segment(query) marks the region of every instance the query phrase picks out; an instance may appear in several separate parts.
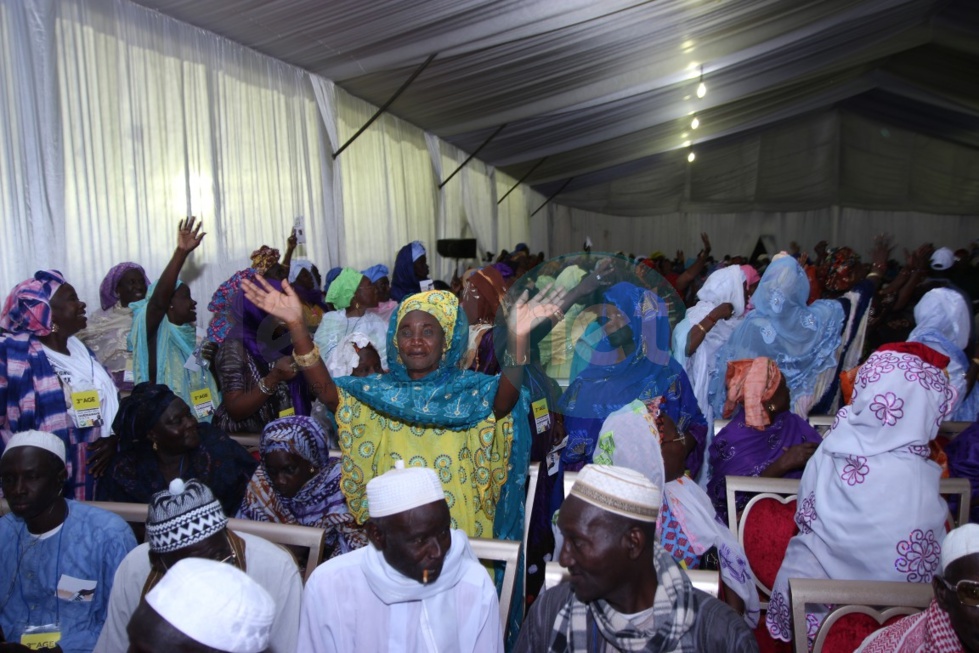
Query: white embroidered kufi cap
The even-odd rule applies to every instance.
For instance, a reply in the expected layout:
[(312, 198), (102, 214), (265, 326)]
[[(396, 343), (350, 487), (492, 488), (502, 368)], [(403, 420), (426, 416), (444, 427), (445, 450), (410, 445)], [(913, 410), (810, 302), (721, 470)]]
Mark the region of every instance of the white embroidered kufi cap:
[(6, 445), (3, 455), (15, 448), (29, 446), (46, 450), (58, 457), (62, 462), (66, 462), (66, 448), (63, 440), (55, 434), (47, 432), (35, 430), (27, 430), (13, 435)]
[(952, 562), (969, 555), (979, 553), (979, 524), (968, 523), (952, 530), (948, 533), (942, 543), (941, 560), (941, 567), (943, 574)]
[(589, 464), (580, 470), (568, 496), (574, 496), (588, 503), (615, 514), (642, 522), (656, 522), (661, 502), (661, 490), (644, 475), (632, 469), (616, 466)]
[(276, 609), (274, 601), (267, 591), (245, 573), (231, 565), (203, 558), (187, 558), (177, 562), (145, 597), (146, 602), (165, 620), (188, 637), (203, 645), (231, 653), (261, 653), (267, 649)]
[(397, 460), (394, 468), (368, 482), (366, 488), (369, 514), (371, 518), (383, 517), (406, 511), (429, 503), (445, 500), (444, 489), (436, 473), (429, 468), (417, 467), (405, 467), (403, 460)]

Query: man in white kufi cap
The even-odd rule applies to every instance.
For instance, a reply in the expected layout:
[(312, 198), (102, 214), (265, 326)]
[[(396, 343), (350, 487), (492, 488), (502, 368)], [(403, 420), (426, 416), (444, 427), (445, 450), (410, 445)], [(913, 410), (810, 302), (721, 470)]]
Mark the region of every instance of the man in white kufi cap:
[(942, 543), (941, 562), (941, 573), (934, 576), (932, 585), (935, 596), (927, 610), (907, 617), (869, 636), (858, 649), (858, 653), (979, 653), (979, 525), (969, 523), (949, 532)]
[(67, 476), (65, 443), (61, 438), (51, 433), (33, 430), (15, 434), (7, 441), (0, 460), (3, 495), (11, 510), (0, 519), (0, 628), (8, 645), (2, 650), (26, 650), (21, 645), (59, 646), (62, 651), (92, 651), (105, 619), (114, 575), (119, 564), (136, 543), (132, 530), (122, 519), (112, 513), (64, 498), (63, 493)]
[(558, 515), (558, 526), (564, 538), (558, 561), (570, 572), (570, 580), (540, 594), (522, 628), (515, 650), (519, 652), (645, 651), (650, 652), (748, 653), (758, 651), (755, 639), (741, 617), (727, 605), (693, 587), (683, 571), (668, 553), (658, 546), (655, 529), (662, 497), (660, 488), (640, 472), (618, 466), (586, 465), (580, 472)]
[(263, 653), (268, 649), (272, 627), (276, 614), (276, 605), (269, 593), (246, 574), (232, 565), (202, 558), (185, 558), (176, 563), (152, 590), (141, 600), (128, 625), (131, 648), (139, 653), (169, 653), (176, 651), (184, 653)]
[(167, 489), (154, 494), (148, 507), (146, 525), (146, 541), (128, 554), (119, 566), (110, 599), (108, 615), (95, 649), (100, 653), (125, 653), (130, 650), (129, 624), (144, 597), (172, 574), (180, 562), (191, 559), (211, 559), (244, 571), (251, 579), (268, 592), (275, 604), (275, 613), (269, 636), (268, 649), (270, 653), (294, 653), (298, 631), (302, 588), (302, 578), (292, 555), (281, 547), (258, 536), (227, 529), (228, 521), (219, 502), (208, 487), (196, 479), (185, 481), (176, 477)]
[(503, 651), (500, 609), (495, 587), (486, 569), (477, 560), (464, 533), (451, 527), (450, 515), (441, 481), (432, 469), (405, 466), (398, 460), (394, 468), (368, 482), (366, 489), (369, 517), (366, 528), (371, 545), (327, 561), (312, 574), (304, 590), (298, 649), (298, 653), (319, 653), (352, 651), (494, 653)]

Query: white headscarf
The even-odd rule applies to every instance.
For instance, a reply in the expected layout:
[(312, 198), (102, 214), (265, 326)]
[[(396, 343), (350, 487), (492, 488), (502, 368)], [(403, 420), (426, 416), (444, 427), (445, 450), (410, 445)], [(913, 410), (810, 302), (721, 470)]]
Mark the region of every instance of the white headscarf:
[(369, 337), (361, 332), (354, 332), (343, 337), (338, 344), (330, 353), (325, 362), (331, 377), (336, 378), (344, 376), (349, 376), (360, 363), (358, 350), (371, 344)]
[(939, 494), (940, 467), (929, 459), (929, 444), (951, 406), (954, 393), (943, 370), (906, 351), (885, 350), (873, 353), (857, 373), (852, 404), (841, 409), (829, 434), (808, 463), (801, 480), (795, 520), (801, 532), (791, 540), (775, 583), (766, 625), (777, 640), (790, 641), (792, 632), (788, 598), (788, 578), (801, 578), (929, 582), (939, 566), (947, 506)]
[(926, 331), (937, 331), (961, 350), (967, 346), (970, 333), (971, 312), (961, 294), (948, 288), (936, 288), (925, 293), (914, 309), (915, 326), (907, 340), (917, 340), (916, 335)]

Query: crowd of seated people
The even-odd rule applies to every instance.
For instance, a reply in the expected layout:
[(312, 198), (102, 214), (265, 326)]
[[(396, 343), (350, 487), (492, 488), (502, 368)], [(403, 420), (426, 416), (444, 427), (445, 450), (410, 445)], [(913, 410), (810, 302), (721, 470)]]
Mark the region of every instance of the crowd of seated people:
[[(979, 356), (972, 298), (979, 293), (979, 243), (958, 251), (924, 245), (895, 262), (888, 237), (875, 238), (865, 263), (855, 248), (817, 243), (811, 258), (797, 247), (769, 256), (712, 258), (709, 237), (695, 259), (582, 252), (548, 260), (523, 244), (455, 274), (449, 284), (431, 278), (426, 248), (418, 240), (363, 271), (334, 267), (321, 287), (317, 266), (295, 256), (297, 240), (289, 236), (285, 256), (264, 245), (211, 296), (206, 338), (198, 336), (196, 303), (179, 273), (205, 237), (198, 220), (180, 221), (173, 254), (155, 282), (136, 261), (115, 265), (100, 286), (100, 309), (89, 320), (84, 300), (58, 270), (41, 270), (12, 289), (0, 314), (0, 471), (9, 512), (0, 522), (10, 554), (0, 561), (0, 628), (0, 653), (41, 641), (66, 651), (127, 650), (135, 622), (181, 630), (153, 600), (154, 585), (184, 557), (229, 561), (261, 586), (254, 595), (275, 605), (259, 651), (370, 650), (487, 650), (747, 650), (791, 641), (789, 578), (927, 583), (940, 576), (948, 505), (938, 492), (939, 478), (961, 475), (973, 483), (972, 521), (979, 521)], [(796, 528), (765, 611), (746, 555), (727, 527), (727, 476), (799, 479)], [(228, 517), (321, 529), (328, 561), (299, 598), (308, 550), (295, 547), (272, 572), (256, 561), (265, 544), (225, 529)], [(476, 563), (468, 538), (524, 541), (525, 568), (505, 632), (500, 625), (495, 576)], [(100, 525), (101, 537), (67, 538), (82, 580), (57, 572), (62, 536), (76, 516)], [(127, 531), (89, 501), (147, 504), (150, 517)], [(717, 569), (721, 591), (716, 603), (690, 589), (684, 570)], [(570, 568), (570, 587), (543, 591), (544, 566), (553, 559)], [(403, 604), (406, 610), (382, 611), (369, 636), (346, 611)], [(942, 432), (942, 422), (977, 422), (958, 435)], [(821, 414), (834, 422), (821, 434), (807, 420)], [(535, 501), (525, 506), (531, 469), (536, 470)], [(979, 629), (974, 603), (959, 622)], [(482, 608), (469, 615), (457, 611), (459, 597)], [(73, 590), (87, 612), (60, 603)], [(959, 584), (979, 581), (970, 568), (956, 572)], [(943, 607), (968, 592), (940, 591)], [(324, 614), (334, 614), (351, 624), (341, 631)], [(569, 499), (562, 479), (579, 474)], [(632, 561), (607, 566), (608, 554)], [(400, 469), (429, 469), (422, 479)], [(337, 594), (338, 581), (360, 584)], [(629, 485), (646, 484), (631, 500)]]

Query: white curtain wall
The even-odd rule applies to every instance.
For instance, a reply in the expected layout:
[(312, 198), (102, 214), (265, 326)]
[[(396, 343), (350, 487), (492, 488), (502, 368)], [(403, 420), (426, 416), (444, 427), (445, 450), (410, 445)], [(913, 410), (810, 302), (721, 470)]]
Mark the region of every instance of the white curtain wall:
[[(435, 239), (477, 236), (483, 248), (494, 250), (527, 238), (527, 210), (516, 208), (528, 188), (512, 194), (501, 239), (496, 226), (496, 191), (500, 181), (492, 168), (474, 160), (440, 192), (424, 131), (386, 113), (334, 160), (332, 154), (364, 125), (377, 109), (319, 78), (209, 33), (120, 0), (0, 0), (0, 236), (11, 254), (0, 258), (0, 294), (40, 268), (60, 268), (91, 306), (97, 302), (99, 284), (110, 266), (125, 260), (138, 261), (155, 279), (174, 250), (177, 220), (190, 213), (203, 219), (208, 235), (182, 273), (199, 302), (206, 303), (215, 286), (248, 263), (248, 253), (265, 243), (282, 249), (296, 216), (305, 216), (308, 242), (295, 256), (311, 258), (324, 271), (338, 264), (362, 268), (380, 261), (392, 266), (397, 249), (413, 239), (428, 245), (433, 273), (451, 275), (451, 265), (435, 255)], [(468, 155), (434, 138), (444, 175), (454, 170)]]

